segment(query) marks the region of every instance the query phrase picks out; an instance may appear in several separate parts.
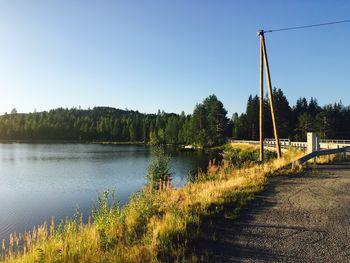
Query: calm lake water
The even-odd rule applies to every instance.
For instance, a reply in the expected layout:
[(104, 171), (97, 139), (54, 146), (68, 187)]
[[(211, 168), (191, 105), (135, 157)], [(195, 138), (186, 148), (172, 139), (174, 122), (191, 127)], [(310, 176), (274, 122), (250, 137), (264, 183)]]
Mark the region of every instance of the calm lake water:
[[(145, 146), (123, 145), (72, 144), (0, 144), (0, 240), (8, 238), (10, 233), (17, 232), (22, 232), (30, 230), (36, 225), (51, 221), (53, 215), (57, 221), (72, 216), (77, 207), (86, 216), (90, 214), (94, 203), (96, 202), (98, 193), (108, 190), (115, 190), (118, 198), (123, 203), (127, 202), (130, 194), (139, 191), (146, 182), (146, 173), (151, 154), (150, 148)], [(197, 170), (198, 167), (204, 167), (207, 163), (207, 157), (199, 153), (168, 151), (172, 158), (172, 166), (174, 174), (172, 185), (179, 187), (186, 183), (186, 176), (189, 171)]]

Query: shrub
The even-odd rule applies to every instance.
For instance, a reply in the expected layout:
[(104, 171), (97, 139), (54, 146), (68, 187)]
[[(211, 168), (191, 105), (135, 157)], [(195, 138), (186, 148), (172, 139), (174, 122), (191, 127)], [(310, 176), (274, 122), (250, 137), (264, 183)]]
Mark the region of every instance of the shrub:
[[(259, 148), (253, 145), (247, 145), (243, 146), (239, 145), (236, 147), (233, 146), (228, 144), (225, 148), (223, 156), (223, 159), (230, 165), (241, 168), (242, 167), (251, 163), (255, 163), (258, 162), (259, 158)], [(273, 151), (264, 150), (264, 157), (265, 161), (268, 161), (274, 158), (276, 158), (276, 153), (272, 152)]]
[(170, 180), (172, 174), (170, 165), (171, 159), (170, 155), (166, 155), (163, 148), (159, 146), (157, 146), (153, 148), (152, 152), (153, 156), (149, 164), (148, 169), (147, 180), (148, 178), (148, 183), (152, 188), (153, 189), (158, 189), (159, 187), (159, 181), (161, 180), (164, 182)]
[(109, 191), (104, 191), (103, 195), (99, 194), (98, 199), (97, 207), (93, 209), (92, 213), (92, 217), (97, 230), (99, 235), (101, 248), (102, 250), (106, 250), (114, 244), (114, 240), (108, 236), (108, 231), (113, 224), (116, 219), (120, 219), (122, 217), (122, 213), (119, 204), (116, 200), (114, 191), (112, 194), (111, 204), (109, 204)]

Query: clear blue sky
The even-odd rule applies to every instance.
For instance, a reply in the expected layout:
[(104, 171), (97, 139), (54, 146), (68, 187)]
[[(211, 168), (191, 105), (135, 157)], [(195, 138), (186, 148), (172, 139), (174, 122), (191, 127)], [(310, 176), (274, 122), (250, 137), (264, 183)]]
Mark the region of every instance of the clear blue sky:
[[(257, 94), (259, 87), (259, 41), (255, 31), (259, 30), (350, 19), (350, 1), (297, 1), (175, 0), (113, 1), (31, 0), (1, 0), (0, 7), (0, 114), (15, 108), (20, 112), (40, 111), (58, 107), (79, 107), (108, 106), (138, 110), (142, 112), (155, 112), (159, 109), (179, 113), (183, 110), (187, 113), (191, 113), (196, 103), (214, 92), (230, 113), (244, 111), (248, 94)], [(350, 105), (350, 23), (303, 30), (266, 34), (273, 86), (282, 88), (292, 105), (301, 96), (318, 98), (320, 104), (342, 101), (346, 105)]]

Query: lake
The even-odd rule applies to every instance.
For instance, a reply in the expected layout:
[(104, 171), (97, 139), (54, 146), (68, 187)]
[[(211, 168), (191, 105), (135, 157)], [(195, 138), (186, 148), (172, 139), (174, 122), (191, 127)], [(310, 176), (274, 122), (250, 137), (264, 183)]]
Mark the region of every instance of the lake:
[[(91, 212), (93, 206), (96, 202), (98, 194), (108, 190), (115, 190), (118, 200), (122, 203), (127, 202), (129, 196), (142, 188), (145, 184), (148, 163), (151, 157), (151, 148), (143, 145), (111, 145), (89, 144), (24, 144), (13, 143), (9, 144), (0, 144), (0, 241), (8, 238), (10, 233), (32, 230), (33, 226), (51, 221), (52, 216), (58, 221), (72, 216), (78, 207), (86, 218)], [(167, 150), (168, 154), (172, 155), (173, 187), (181, 187), (186, 183), (187, 173), (205, 167), (209, 159), (202, 153)]]

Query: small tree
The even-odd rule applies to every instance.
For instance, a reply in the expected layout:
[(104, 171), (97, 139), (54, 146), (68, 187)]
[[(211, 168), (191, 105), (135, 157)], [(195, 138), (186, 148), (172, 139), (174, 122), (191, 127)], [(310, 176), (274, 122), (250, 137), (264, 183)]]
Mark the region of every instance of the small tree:
[(171, 159), (170, 155), (166, 155), (163, 148), (159, 146), (157, 146), (153, 148), (152, 152), (153, 156), (148, 166), (148, 173), (147, 175), (148, 183), (152, 188), (156, 190), (160, 188), (159, 181), (161, 181), (166, 182), (170, 180), (172, 174), (170, 165)]

